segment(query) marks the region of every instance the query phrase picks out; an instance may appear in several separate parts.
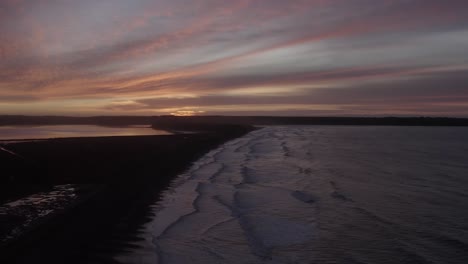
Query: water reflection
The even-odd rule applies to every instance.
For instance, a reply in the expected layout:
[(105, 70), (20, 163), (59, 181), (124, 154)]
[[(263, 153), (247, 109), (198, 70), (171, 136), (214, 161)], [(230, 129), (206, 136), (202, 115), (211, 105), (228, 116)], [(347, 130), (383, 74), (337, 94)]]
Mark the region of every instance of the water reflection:
[(93, 125), (50, 125), (46, 126), (6, 126), (0, 127), (0, 140), (38, 139), (57, 138), (80, 137), (118, 136), (127, 136), (150, 135), (166, 135), (170, 134), (169, 132), (160, 130), (155, 130), (148, 126), (137, 126), (115, 127), (109, 127)]
[(13, 201), (0, 205), (0, 221), (2, 225), (0, 229), (0, 244), (16, 238), (21, 235), (32, 227), (38, 224), (46, 218), (55, 215), (68, 208), (78, 201), (79, 199), (83, 200), (94, 193), (96, 186), (88, 185), (81, 185), (67, 184), (54, 186), (50, 191), (41, 192)]

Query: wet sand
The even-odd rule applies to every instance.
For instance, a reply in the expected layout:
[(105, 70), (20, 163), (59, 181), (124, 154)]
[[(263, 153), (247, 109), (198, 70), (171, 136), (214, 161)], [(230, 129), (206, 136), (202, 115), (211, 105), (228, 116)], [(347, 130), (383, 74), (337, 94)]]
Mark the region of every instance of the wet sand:
[[(12, 242), (3, 244), (0, 248), (0, 263), (112, 263), (112, 256), (116, 253), (125, 251), (131, 241), (137, 239), (138, 229), (149, 219), (150, 213), (149, 206), (157, 199), (160, 192), (165, 189), (174, 177), (185, 170), (192, 162), (211, 149), (228, 140), (242, 135), (252, 130), (250, 126), (219, 126), (206, 129), (201, 133), (154, 136), (85, 138), (68, 138), (16, 143), (7, 145), (8, 149), (19, 156), (1, 152), (0, 158), (3, 168), (0, 191), (2, 203), (15, 200), (33, 193), (50, 190), (55, 186), (63, 184), (83, 184), (100, 189), (90, 197), (81, 201), (72, 208), (50, 218)], [(3, 227), (10, 220), (0, 217)]]

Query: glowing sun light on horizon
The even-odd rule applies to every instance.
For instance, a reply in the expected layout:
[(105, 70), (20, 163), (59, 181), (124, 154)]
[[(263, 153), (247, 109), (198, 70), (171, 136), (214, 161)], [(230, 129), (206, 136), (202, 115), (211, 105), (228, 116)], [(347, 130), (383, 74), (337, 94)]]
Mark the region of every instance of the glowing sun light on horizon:
[(205, 111), (201, 111), (185, 110), (177, 110), (179, 111), (171, 112), (170, 115), (177, 116), (196, 116), (194, 115), (205, 113)]

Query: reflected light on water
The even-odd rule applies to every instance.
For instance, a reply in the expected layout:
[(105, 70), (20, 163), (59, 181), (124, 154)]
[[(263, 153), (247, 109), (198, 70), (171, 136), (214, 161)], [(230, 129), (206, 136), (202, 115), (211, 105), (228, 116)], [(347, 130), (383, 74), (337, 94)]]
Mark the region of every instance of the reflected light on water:
[(0, 140), (38, 139), (57, 138), (84, 137), (118, 136), (130, 136), (153, 135), (167, 135), (171, 133), (161, 130), (155, 130), (148, 126), (137, 126), (115, 127), (109, 127), (93, 125), (50, 125), (48, 126), (8, 126), (0, 127)]

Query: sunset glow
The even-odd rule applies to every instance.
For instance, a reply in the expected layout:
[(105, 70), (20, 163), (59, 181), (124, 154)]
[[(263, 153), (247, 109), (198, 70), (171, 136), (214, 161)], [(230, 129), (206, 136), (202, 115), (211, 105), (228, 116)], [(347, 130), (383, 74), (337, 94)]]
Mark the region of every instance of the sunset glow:
[(0, 114), (55, 115), (301, 115), (416, 115), (468, 117), (468, 2), (461, 0), (377, 0), (239, 0), (235, 1), (191, 0), (156, 1), (152, 0), (54, 1), (5, 0), (0, 2)]

